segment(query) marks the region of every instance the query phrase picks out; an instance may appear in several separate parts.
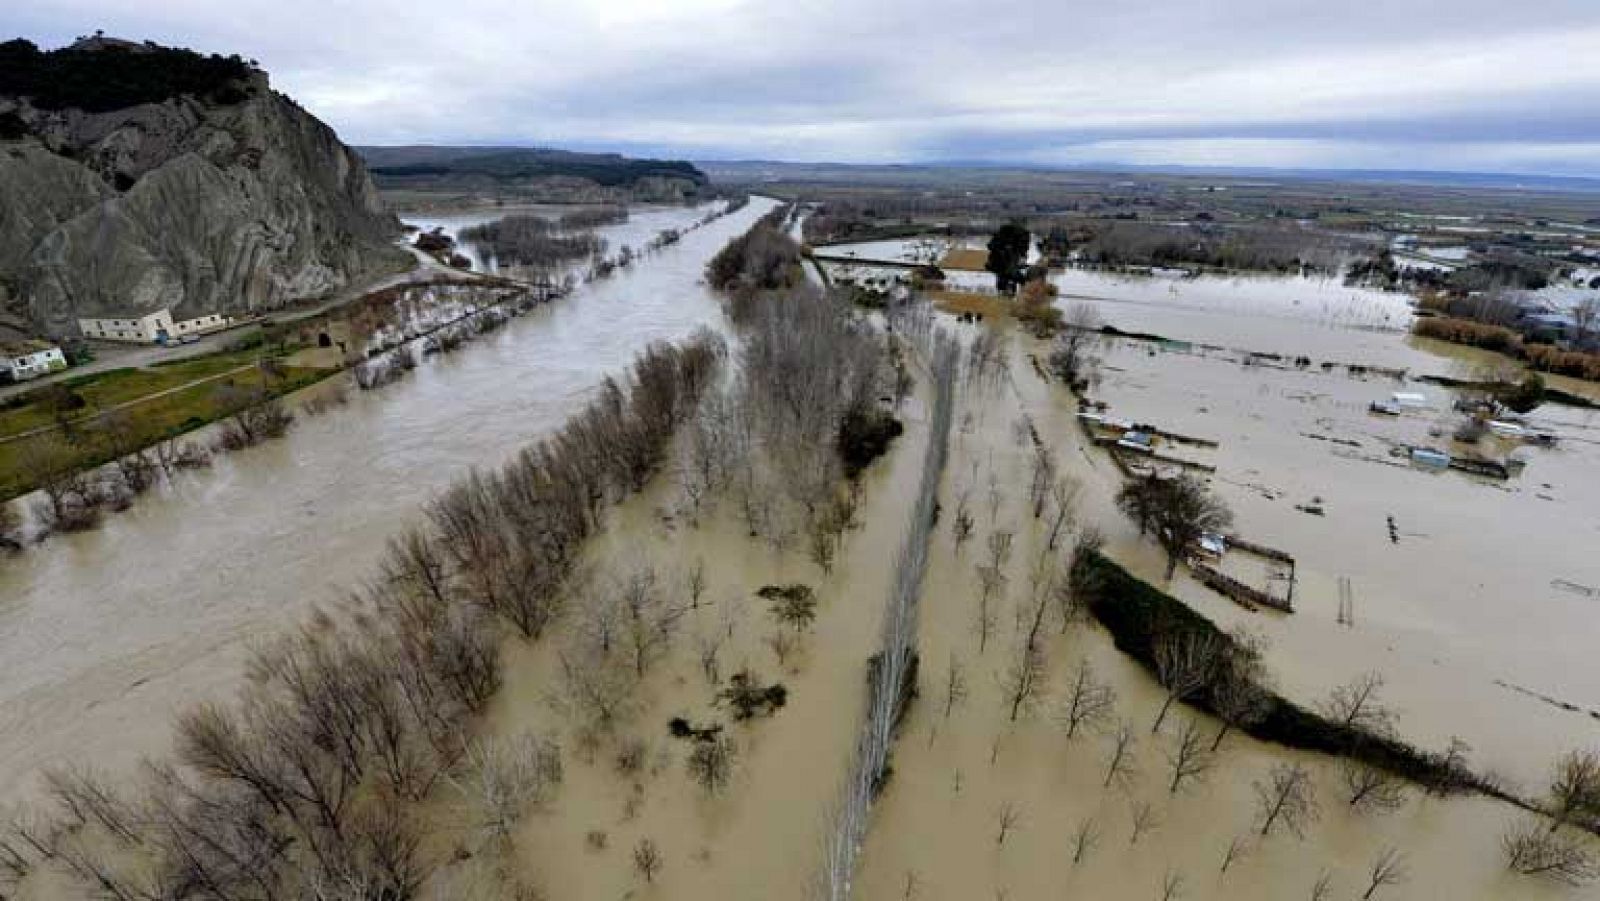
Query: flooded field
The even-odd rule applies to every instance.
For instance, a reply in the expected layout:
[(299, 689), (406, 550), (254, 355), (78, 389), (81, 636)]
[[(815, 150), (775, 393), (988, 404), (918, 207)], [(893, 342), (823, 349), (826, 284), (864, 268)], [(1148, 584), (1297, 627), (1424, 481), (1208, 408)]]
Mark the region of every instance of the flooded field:
[[(1064, 303), (1092, 296), (1104, 320), (1120, 329), (1158, 333), (1180, 344), (1118, 341), (1105, 346), (1101, 381), (1090, 393), (1118, 417), (1220, 442), (1207, 458), (1218, 467), (1211, 484), (1234, 510), (1238, 534), (1296, 557), (1295, 615), (1250, 613), (1180, 574), (1173, 591), (1220, 623), (1249, 625), (1273, 639), (1272, 666), (1292, 696), (1309, 702), (1366, 670), (1383, 672), (1407, 733), (1424, 746), (1441, 747), (1454, 735), (1472, 744), (1478, 764), (1527, 785), (1538, 781), (1557, 752), (1600, 742), (1600, 674), (1591, 651), (1600, 630), (1600, 559), (1593, 552), (1600, 530), (1600, 411), (1545, 404), (1530, 415), (1527, 427), (1562, 436), (1551, 449), (1485, 439), (1483, 451), (1524, 462), (1526, 468), (1505, 481), (1416, 468), (1391, 452), (1416, 445), (1460, 453), (1451, 436), (1465, 418), (1451, 409), (1457, 395), (1437, 385), (1347, 370), (1345, 362), (1468, 378), (1496, 362), (1485, 355), (1411, 338), (1392, 325), (1406, 316), (1403, 297), (1302, 279), (1125, 280), (1069, 272), (1062, 278)], [(1397, 392), (1423, 394), (1423, 406), (1392, 417), (1368, 412)], [(1307, 367), (1181, 343), (1199, 342), (1310, 359)]]
[(1069, 269), (1050, 274), (1064, 301), (1083, 299), (1096, 301), (1106, 321), (1126, 331), (1154, 333), (1177, 340), (1208, 343), (1293, 356), (1304, 354), (1320, 360), (1337, 351), (1339, 361), (1398, 367), (1415, 366), (1422, 360), (1395, 336), (1405, 334), (1414, 319), (1408, 295), (1346, 286), (1339, 278), (1251, 276), (1154, 277)]
[[(700, 325), (721, 322), (720, 304), (700, 282), (705, 260), (772, 206), (760, 199), (621, 273), (530, 313), (460, 353), (433, 359), (407, 378), (376, 392), (354, 392), (347, 407), (318, 418), (303, 417), (287, 438), (220, 458), (212, 469), (182, 476), (92, 533), (64, 535), (3, 561), (0, 579), (0, 783), (19, 791), (36, 768), (71, 757), (114, 769), (166, 748), (173, 713), (184, 704), (231, 695), (247, 645), (273, 637), (319, 604), (331, 603), (368, 574), (384, 543), (436, 489), (472, 466), (488, 466), (566, 419), (603, 375), (624, 365), (649, 341), (682, 337)], [(649, 232), (655, 224), (640, 213), (637, 227)]]
[[(607, 252), (612, 255), (625, 246), (638, 250), (664, 229), (684, 229), (704, 215), (712, 207), (668, 206), (641, 205), (628, 207), (628, 221), (601, 226), (593, 231), (607, 242)], [(425, 213), (406, 213), (401, 216), (405, 223), (426, 232), (438, 229), (455, 240), (462, 230), (511, 215), (534, 215), (552, 219), (573, 211), (574, 207), (546, 205), (509, 205), (505, 206), (485, 206), (474, 211), (439, 214)], [(456, 250), (470, 260), (474, 271), (497, 273), (499, 268), (492, 259), (485, 259), (471, 242), (458, 242)]]
[[(1035, 374), (1025, 356), (1041, 349), (1030, 339), (1013, 336), (1010, 383), (965, 388), (944, 492), (947, 510), (965, 495), (977, 515), (971, 539), (958, 544), (950, 526), (941, 525), (922, 603), (922, 690), (897, 743), (892, 777), (875, 811), (856, 897), (941, 899), (1081, 897), (1114, 899), (1177, 898), (1218, 899), (1359, 898), (1369, 889), (1373, 865), (1392, 848), (1406, 874), (1369, 895), (1378, 899), (1567, 898), (1566, 889), (1506, 875), (1499, 847), (1500, 833), (1519, 813), (1507, 804), (1479, 798), (1425, 799), (1415, 790), (1394, 813), (1360, 812), (1350, 805), (1336, 759), (1293, 752), (1235, 735), (1220, 744), (1204, 772), (1172, 789), (1172, 758), (1186, 723), (1193, 722), (1210, 749), (1218, 723), (1179, 708), (1155, 734), (1151, 727), (1164, 697), (1152, 678), (1114, 647), (1097, 625), (1064, 625), (1050, 609), (1036, 693), (1011, 716), (1011, 692), (1020, 642), (1038, 588), (1036, 562), (1060, 556), (1048, 547), (1048, 520), (1032, 517), (1026, 493), (1033, 452), (1019, 424), (1026, 415), (1068, 473), (1080, 481), (1079, 522), (1104, 529), (1109, 551), (1153, 581), (1159, 581), (1162, 562), (1111, 501), (1121, 477), (1103, 453), (1085, 442), (1066, 392)], [(1269, 784), (1274, 767), (1303, 767), (1319, 814), (1297, 831), (1275, 826), (1264, 837), (1257, 785)], [(1006, 576), (986, 627), (980, 571), (996, 533), (1012, 533)], [(1272, 670), (1305, 650), (1284, 632), (1310, 627), (1326, 642), (1332, 626), (1305, 624), (1305, 612), (1277, 622), (1254, 615), (1272, 643)], [(1068, 737), (1070, 697), (1083, 664), (1109, 707)], [(1492, 720), (1499, 710), (1476, 712), (1476, 696), (1447, 702), (1459, 725)], [(1112, 776), (1118, 730), (1127, 727), (1128, 751)], [(1197, 600), (1206, 613), (1223, 618), (1229, 613), (1214, 601)], [(1403, 700), (1402, 729), (1416, 725), (1415, 708)], [(1403, 674), (1386, 671), (1395, 690)], [(1312, 894), (1322, 880), (1329, 894)]]

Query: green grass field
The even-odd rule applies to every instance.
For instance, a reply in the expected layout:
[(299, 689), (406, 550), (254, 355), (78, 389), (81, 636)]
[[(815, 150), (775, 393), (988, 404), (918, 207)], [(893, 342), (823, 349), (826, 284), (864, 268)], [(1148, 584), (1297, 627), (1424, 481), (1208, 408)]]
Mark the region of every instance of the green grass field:
[[(86, 424), (98, 410), (232, 370), (255, 361), (257, 351), (200, 358), (153, 369), (119, 370), (89, 376), (75, 390), (91, 404), (77, 415), (86, 417), (75, 422), (84, 426), (70, 442), (53, 432), (0, 443), (0, 500), (14, 498), (37, 488), (37, 475), (30, 471), (29, 461), (45, 448), (62, 449), (75, 467), (89, 467), (108, 462), (112, 454)], [(266, 386), (273, 397), (287, 394), (334, 374), (334, 369), (286, 366), (283, 377), (273, 380), (253, 367), (235, 375), (186, 388), (126, 408), (136, 442), (143, 447), (192, 430), (226, 416), (229, 411), (219, 407), (216, 397), (218, 389), (229, 382), (242, 387)], [(1, 434), (15, 434), (36, 426), (52, 424), (51, 415), (33, 403), (0, 413)]]
[[(212, 377), (255, 363), (261, 355), (258, 348), (205, 356), (137, 369), (117, 369), (64, 380), (60, 382), (86, 401), (86, 406), (72, 414), (74, 418), (86, 418), (118, 405), (198, 380)], [(41, 402), (44, 389), (37, 389), (7, 400), (0, 408), (0, 438), (25, 432), (53, 424), (54, 420), (47, 404)]]

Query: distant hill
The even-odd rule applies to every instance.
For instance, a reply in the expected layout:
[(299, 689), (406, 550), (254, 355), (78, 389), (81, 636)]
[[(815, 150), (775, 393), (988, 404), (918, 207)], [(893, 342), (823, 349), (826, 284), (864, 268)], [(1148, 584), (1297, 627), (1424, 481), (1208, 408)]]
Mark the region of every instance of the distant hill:
[(546, 148), (421, 146), (357, 147), (380, 190), (481, 191), (511, 192), (528, 196), (552, 195), (547, 199), (678, 200), (693, 196), (710, 183), (706, 174), (690, 162), (679, 160), (634, 159), (617, 154), (585, 153)]
[(1275, 181), (1310, 181), (1335, 184), (1407, 185), (1575, 193), (1600, 193), (1600, 179), (1571, 176), (1405, 170), (1309, 169), (1249, 167), (1157, 166), (1118, 164), (1063, 166), (1033, 166), (1014, 163), (953, 161), (910, 164), (879, 164), (817, 163), (752, 160), (698, 161), (714, 183), (795, 182), (855, 182), (886, 185), (920, 186), (961, 181), (997, 182), (1012, 178), (1043, 174), (1099, 180), (1118, 176), (1148, 178), (1167, 176), (1188, 179)]
[(393, 268), (407, 259), (392, 243), (400, 223), (386, 213), (359, 157), (330, 128), (270, 86), (267, 75), (241, 59), (96, 36), (59, 49), (43, 50), (22, 39), (0, 43), (0, 301), (8, 312), (51, 334), (73, 334), (79, 317), (141, 315), (166, 307), (182, 318), (220, 312), (237, 315), (265, 311), (341, 288), (377, 270)]

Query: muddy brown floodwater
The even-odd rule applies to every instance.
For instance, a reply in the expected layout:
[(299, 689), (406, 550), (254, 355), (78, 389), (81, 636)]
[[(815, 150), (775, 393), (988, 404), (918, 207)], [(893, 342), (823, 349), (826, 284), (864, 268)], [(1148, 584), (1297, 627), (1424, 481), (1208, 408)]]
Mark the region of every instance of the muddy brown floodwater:
[[(1070, 271), (1060, 279), (1066, 305), (1088, 297), (1106, 321), (1124, 330), (1160, 334), (1178, 344), (1119, 341), (1105, 348), (1103, 374), (1091, 393), (1116, 416), (1221, 443), (1203, 456), (1218, 467), (1210, 483), (1235, 512), (1237, 534), (1296, 556), (1295, 614), (1250, 613), (1180, 573), (1169, 590), (1215, 620), (1260, 632), (1272, 642), (1268, 660), (1289, 696), (1309, 704), (1365, 671), (1381, 672), (1407, 739), (1440, 750), (1456, 735), (1472, 745), (1474, 764), (1528, 791), (1542, 783), (1555, 756), (1572, 747), (1600, 745), (1600, 666), (1592, 650), (1600, 636), (1600, 411), (1546, 404), (1529, 416), (1530, 425), (1563, 436), (1557, 448), (1490, 446), (1525, 461), (1525, 470), (1505, 481), (1413, 468), (1389, 452), (1410, 445), (1452, 449), (1455, 393), (1416, 376), (1470, 377), (1505, 362), (1480, 352), (1409, 338), (1402, 296), (1350, 288), (1334, 280), (1258, 278), (1150, 279)], [(1367, 406), (1395, 392), (1422, 393), (1427, 406), (1393, 417), (1372, 415)], [(1406, 380), (1346, 370), (1345, 362), (1405, 369)], [(1284, 356), (1244, 366), (1237, 352), (1207, 349), (1202, 343)], [(1592, 395), (1595, 386), (1551, 378), (1570, 392)], [(1149, 549), (1134, 543), (1126, 555), (1136, 566)], [(1140, 571), (1159, 582), (1160, 568), (1150, 565)], [(1287, 361), (1299, 355), (1312, 361), (1303, 369)]]
[[(701, 280), (705, 260), (775, 204), (756, 198), (746, 208), (687, 235), (682, 242), (520, 319), (463, 352), (433, 359), (407, 378), (375, 392), (351, 392), (350, 404), (320, 418), (303, 417), (288, 437), (244, 452), (219, 456), (213, 469), (183, 475), (90, 534), (62, 535), (0, 563), (0, 782), (7, 798), (25, 790), (29, 776), (42, 766), (74, 759), (113, 769), (166, 749), (174, 712), (203, 698), (231, 696), (246, 648), (298, 622), (315, 606), (334, 601), (369, 573), (383, 545), (435, 490), (471, 466), (490, 466), (569, 417), (604, 374), (621, 368), (649, 341), (679, 338), (701, 325), (721, 323), (720, 307)], [(648, 230), (689, 224), (705, 211), (650, 212)]]
[[(1399, 811), (1378, 815), (1351, 811), (1333, 758), (1295, 752), (1232, 734), (1222, 745), (1208, 774), (1171, 793), (1169, 760), (1182, 722), (1195, 718), (1208, 748), (1218, 723), (1176, 708), (1158, 735), (1150, 730), (1163, 696), (1152, 678), (1113, 646), (1107, 633), (1092, 624), (1063, 629), (1052, 613), (1047, 619), (1039, 700), (1011, 720), (1005, 690), (1025, 625), (1033, 561), (1058, 555), (1047, 547), (1047, 521), (1034, 520), (1026, 497), (1033, 450), (1018, 423), (1028, 417), (1063, 469), (1081, 481), (1080, 522), (1105, 530), (1108, 551), (1156, 582), (1162, 563), (1112, 503), (1121, 475), (1074, 424), (1075, 407), (1065, 390), (1036, 376), (1025, 355), (1042, 350), (1031, 338), (1010, 338), (1011, 383), (972, 387), (961, 397), (943, 495), (947, 512), (965, 494), (977, 521), (971, 539), (958, 548), (947, 517), (937, 532), (921, 612), (922, 690), (896, 745), (893, 777), (876, 807), (855, 897), (877, 899), (1273, 899), (1362, 897), (1372, 862), (1391, 846), (1404, 855), (1405, 881), (1375, 890), (1374, 899), (1541, 899), (1573, 896), (1566, 889), (1506, 874), (1499, 846), (1500, 831), (1521, 813), (1506, 804), (1477, 797), (1424, 799), (1414, 790)], [(1298, 837), (1280, 826), (1263, 839), (1255, 792), (1275, 765), (1304, 765), (1321, 815)], [(1103, 725), (1068, 738), (1061, 716), (1074, 672), (1083, 660), (1114, 694), (1114, 712)], [(987, 647), (981, 638), (978, 567), (995, 532), (1015, 533)], [(1134, 771), (1127, 780), (1105, 785), (1113, 730), (1120, 721), (1131, 725)], [(965, 691), (946, 707), (951, 663), (959, 666)], [(1090, 836), (1079, 856), (1073, 838), (1082, 829)], [(1312, 887), (1325, 876), (1331, 893), (1314, 896)], [(1238, 856), (1224, 868), (1225, 855), (1236, 839)], [(1135, 810), (1148, 827), (1135, 837)]]

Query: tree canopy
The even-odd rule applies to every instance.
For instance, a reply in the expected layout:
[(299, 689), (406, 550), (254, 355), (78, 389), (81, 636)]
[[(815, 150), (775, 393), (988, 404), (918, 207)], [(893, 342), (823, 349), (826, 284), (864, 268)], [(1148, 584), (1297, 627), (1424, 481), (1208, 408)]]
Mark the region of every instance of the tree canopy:
[(1026, 261), (1031, 240), (1030, 231), (1016, 223), (1006, 223), (996, 231), (987, 245), (988, 253), (986, 269), (995, 275), (998, 290), (1009, 295), (1023, 280)]
[(203, 55), (187, 49), (104, 41), (88, 42), (44, 52), (28, 40), (18, 39), (0, 43), (0, 95), (27, 97), (35, 107), (48, 110), (75, 108), (91, 112), (103, 112), (146, 103), (157, 103), (180, 95), (194, 95), (222, 104), (242, 102), (252, 67), (239, 56)]

